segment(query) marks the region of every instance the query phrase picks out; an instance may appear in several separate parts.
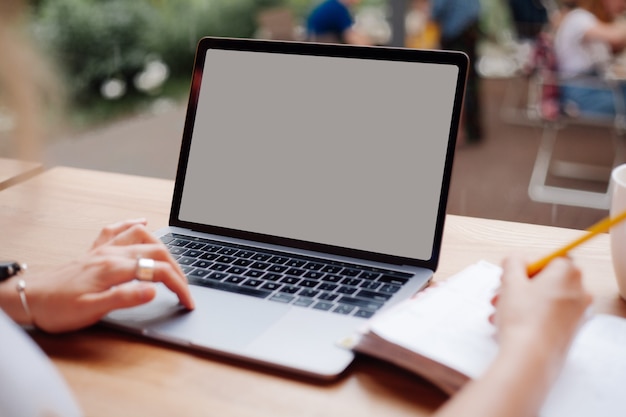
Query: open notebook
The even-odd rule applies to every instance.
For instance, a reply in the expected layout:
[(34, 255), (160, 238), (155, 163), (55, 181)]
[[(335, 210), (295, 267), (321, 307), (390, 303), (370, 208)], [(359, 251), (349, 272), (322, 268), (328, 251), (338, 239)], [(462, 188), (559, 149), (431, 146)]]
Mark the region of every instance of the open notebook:
[[(426, 290), (373, 319), (357, 335), (344, 339), (343, 344), (360, 352), (394, 363), (426, 378), (451, 395), (470, 379), (480, 377), (497, 354), (498, 347), (495, 337), (495, 329), (487, 319), (493, 311), (490, 301), (499, 285), (501, 267), (482, 261), (468, 267), (449, 279)], [(540, 413), (541, 417), (584, 417), (593, 416), (616, 417), (625, 415), (623, 389), (626, 384), (626, 319), (608, 315), (594, 315), (583, 324), (571, 348), (563, 370), (548, 396)]]

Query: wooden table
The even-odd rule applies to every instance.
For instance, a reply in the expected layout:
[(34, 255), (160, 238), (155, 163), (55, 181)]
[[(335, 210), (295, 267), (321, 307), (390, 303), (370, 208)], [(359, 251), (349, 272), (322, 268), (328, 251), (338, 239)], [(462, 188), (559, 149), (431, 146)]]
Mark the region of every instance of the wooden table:
[[(320, 383), (274, 372), (210, 355), (202, 355), (125, 335), (98, 326), (66, 335), (54, 336), (34, 332), (33, 336), (63, 373), (87, 416), (265, 416), (269, 417), (318, 416), (422, 416), (431, 414), (446, 398), (444, 394), (418, 377), (373, 359), (358, 358), (343, 377), (331, 383)], [(52, 169), (0, 193), (0, 252), (3, 256), (28, 262), (31, 269), (38, 270), (70, 260), (83, 252), (104, 224), (127, 218), (146, 217), (153, 230), (167, 224), (173, 181), (59, 167)], [(442, 257), (435, 279), (440, 281), (481, 258), (498, 264), (505, 254), (522, 251), (534, 259), (579, 235), (581, 231), (448, 215), (444, 236)], [(595, 295), (596, 310), (626, 316), (626, 304), (619, 299), (611, 265), (608, 235), (602, 235), (571, 253), (585, 273), (585, 282)]]
[(25, 180), (43, 171), (43, 165), (39, 163), (16, 160), (14, 159), (0, 158), (0, 190), (2, 190), (21, 181)]

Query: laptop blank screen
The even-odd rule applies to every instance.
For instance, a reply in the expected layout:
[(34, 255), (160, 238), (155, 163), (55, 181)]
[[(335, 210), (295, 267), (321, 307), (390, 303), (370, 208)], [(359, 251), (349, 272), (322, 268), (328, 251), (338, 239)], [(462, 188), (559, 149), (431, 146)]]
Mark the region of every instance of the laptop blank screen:
[(454, 65), (213, 49), (208, 49), (206, 56), (178, 218), (183, 221), (415, 259), (429, 259), (432, 254), (459, 69)]

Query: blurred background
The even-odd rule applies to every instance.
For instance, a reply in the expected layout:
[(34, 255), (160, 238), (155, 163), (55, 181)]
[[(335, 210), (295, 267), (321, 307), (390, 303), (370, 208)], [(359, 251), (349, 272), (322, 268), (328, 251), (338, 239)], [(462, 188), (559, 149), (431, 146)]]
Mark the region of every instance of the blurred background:
[[(45, 161), (48, 166), (63, 165), (174, 179), (195, 48), (201, 36), (214, 36), (298, 40), (305, 40), (306, 18), (318, 1), (314, 0), (31, 0), (31, 21), (29, 28), (41, 51), (49, 56), (65, 82), (68, 101), (65, 119), (54, 124), (45, 146)], [(459, 144), (456, 150), (448, 213), (584, 229), (606, 215), (606, 208), (532, 200), (529, 196), (528, 187), (542, 136), (546, 130), (545, 123), (529, 114), (530, 81), (523, 68), (528, 58), (528, 46), (516, 30), (508, 3), (501, 0), (481, 0), (480, 33), (476, 66), (481, 79), (480, 102), (484, 131), (480, 141)], [(421, 48), (439, 48), (439, 27), (424, 14), (421, 0), (363, 0), (353, 7), (355, 25), (377, 44)], [(568, 158), (590, 160), (609, 169), (615, 163), (610, 130), (582, 126), (564, 134), (566, 144), (555, 150), (567, 154)], [(0, 154), (10, 157), (16, 153), (8, 140), (12, 127), (11, 114), (0, 107)], [(578, 180), (573, 185), (594, 192), (604, 193), (608, 185), (608, 176)]]

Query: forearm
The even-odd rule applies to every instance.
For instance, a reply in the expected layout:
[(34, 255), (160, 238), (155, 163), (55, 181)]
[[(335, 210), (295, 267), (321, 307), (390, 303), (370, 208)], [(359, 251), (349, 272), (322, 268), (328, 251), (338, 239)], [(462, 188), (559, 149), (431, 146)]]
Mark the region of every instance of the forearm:
[(614, 52), (622, 50), (626, 44), (626, 24), (620, 23), (610, 23), (608, 24), (601, 24), (591, 28), (585, 33), (584, 38), (590, 41), (598, 40), (608, 44)]
[(515, 347), (508, 351), (500, 353), (484, 375), (480, 378), (470, 382), (456, 394), (436, 413), (436, 417), (456, 417), (461, 416), (492, 417), (535, 417), (539, 410), (548, 392), (556, 373), (553, 361), (537, 348), (534, 352), (526, 351), (519, 351), (520, 348)]
[(613, 31), (613, 35), (614, 39), (611, 43), (612, 48), (614, 52), (619, 52), (623, 50), (626, 46), (626, 24), (619, 22), (617, 22)]

